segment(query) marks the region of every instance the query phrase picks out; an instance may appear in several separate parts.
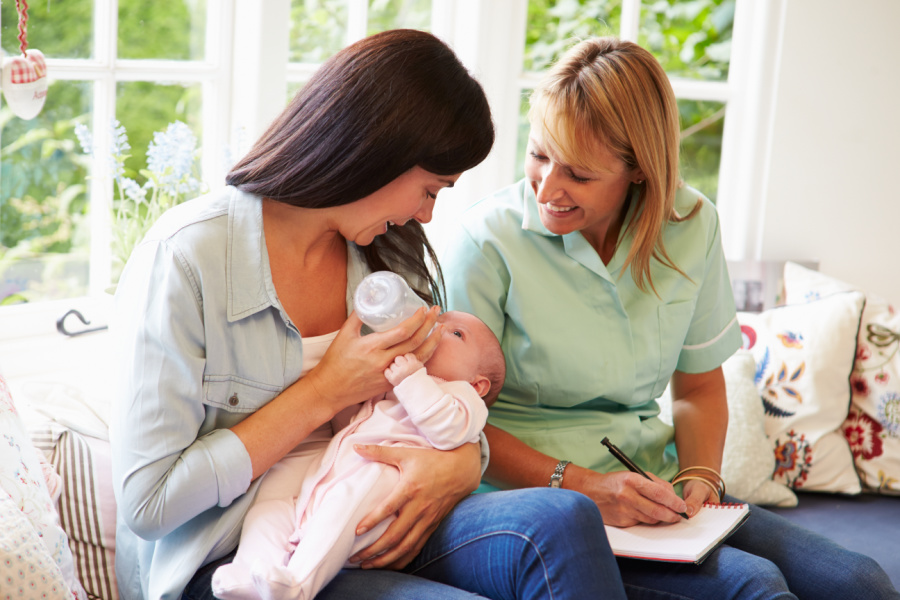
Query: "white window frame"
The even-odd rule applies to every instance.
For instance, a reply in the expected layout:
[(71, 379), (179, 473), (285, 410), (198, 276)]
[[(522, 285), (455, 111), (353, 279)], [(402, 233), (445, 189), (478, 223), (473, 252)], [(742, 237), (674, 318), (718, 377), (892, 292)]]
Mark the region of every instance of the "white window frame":
[[(92, 59), (70, 59), (48, 58), (48, 77), (54, 81), (79, 81), (91, 83), (92, 92), (92, 128), (96, 157), (110, 156), (110, 124), (115, 117), (116, 88), (117, 82), (144, 81), (201, 85), (202, 115), (201, 168), (204, 182), (222, 181), (225, 173), (224, 155), (230, 143), (228, 127), (231, 108), (232, 50), (234, 0), (208, 1), (204, 59), (196, 61), (152, 60), (124, 60), (117, 57), (118, 0), (94, 0), (94, 46)], [(77, 308), (89, 319), (105, 323), (110, 303), (105, 291), (109, 284), (111, 269), (111, 208), (113, 189), (108, 160), (91, 160), (89, 195), (91, 234), (89, 257), (89, 297), (5, 307), (0, 311), (0, 341), (46, 333), (55, 329), (55, 319), (71, 308)]]
[[(288, 82), (305, 82), (318, 65), (288, 63), (290, 0), (207, 0), (206, 57), (201, 61), (117, 60), (117, 0), (95, 0), (96, 48), (92, 60), (48, 59), (51, 79), (92, 81), (94, 86), (93, 129), (99, 156), (109, 147), (109, 124), (114, 115), (116, 81), (173, 81), (201, 84), (203, 103), (202, 167), (204, 180), (211, 185), (225, 181), (224, 149), (230, 148), (234, 157), (242, 155), (285, 105)], [(677, 98), (723, 102), (727, 107), (720, 171), (718, 204), (728, 258), (737, 259), (758, 255), (762, 216), (753, 212), (765, 185), (764, 162), (768, 153), (777, 67), (785, 0), (737, 0), (729, 77), (724, 83), (671, 79)], [(432, 32), (449, 43), (482, 84), (491, 104), (496, 130), (496, 144), (485, 162), (465, 174), (454, 189), (442, 192), (427, 232), (439, 250), (455, 220), (471, 202), (513, 181), (516, 169), (519, 102), (521, 91), (534, 85), (537, 75), (522, 72), (528, 0), (432, 0)], [(112, 187), (106, 161), (95, 160), (90, 174), (94, 181), (109, 181), (107, 186), (91, 185), (92, 240), (90, 278), (91, 297), (0, 308), (0, 341), (53, 330), (56, 318), (73, 306), (99, 323), (105, 321), (109, 298), (103, 292), (109, 279), (109, 234)], [(349, 43), (366, 35), (367, 0), (348, 0), (351, 14), (347, 37)], [(637, 40), (641, 0), (623, 0), (621, 37)]]

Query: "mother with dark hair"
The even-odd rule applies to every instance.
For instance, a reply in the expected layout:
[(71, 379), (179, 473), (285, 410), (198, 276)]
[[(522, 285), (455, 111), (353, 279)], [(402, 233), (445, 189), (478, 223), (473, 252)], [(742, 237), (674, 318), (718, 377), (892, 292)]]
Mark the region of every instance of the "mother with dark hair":
[[(437, 193), (487, 156), (494, 138), (485, 94), (447, 46), (428, 33), (400, 30), (371, 36), (341, 51), (321, 68), (228, 176), (226, 188), (174, 208), (163, 216), (132, 255), (117, 288), (114, 330), (119, 350), (117, 396), (110, 430), (118, 511), (116, 569), (122, 599), (211, 598), (211, 572), (232, 558), (244, 517), (266, 471), (290, 452), (318, 451), (333, 435), (330, 420), (340, 411), (390, 387), (382, 373), (397, 355), (412, 352), (425, 362), (440, 339), (441, 274), (420, 224), (430, 220)], [(621, 598), (624, 593), (611, 556), (597, 508), (582, 494), (527, 490), (495, 495), (469, 496), (478, 484), (485, 441), (449, 451), (376, 447), (360, 448), (362, 456), (398, 467), (402, 478), (392, 496), (358, 524), (360, 533), (393, 514), (398, 516), (383, 536), (356, 557), (362, 569), (343, 570), (318, 598), (452, 599), (479, 595), (494, 598)], [(432, 305), (390, 331), (363, 336), (350, 298), (367, 272), (384, 269), (399, 272)]]

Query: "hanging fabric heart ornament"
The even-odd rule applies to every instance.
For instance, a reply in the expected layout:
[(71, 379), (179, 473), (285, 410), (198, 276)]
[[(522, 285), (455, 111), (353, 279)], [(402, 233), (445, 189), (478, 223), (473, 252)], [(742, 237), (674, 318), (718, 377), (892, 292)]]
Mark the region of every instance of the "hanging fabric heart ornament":
[(4, 61), (2, 75), (2, 87), (4, 96), (12, 112), (18, 117), (26, 120), (30, 120), (39, 114), (45, 102), (48, 87), (47, 70), (46, 64), (43, 54), (38, 50), (29, 48), (24, 56), (7, 56)]
[(9, 56), (4, 59), (0, 81), (5, 99), (14, 115), (26, 120), (30, 120), (39, 114), (45, 102), (48, 86), (46, 62), (43, 53), (35, 49), (27, 49), (27, 0), (17, 0), (16, 5), (19, 21), (20, 56)]

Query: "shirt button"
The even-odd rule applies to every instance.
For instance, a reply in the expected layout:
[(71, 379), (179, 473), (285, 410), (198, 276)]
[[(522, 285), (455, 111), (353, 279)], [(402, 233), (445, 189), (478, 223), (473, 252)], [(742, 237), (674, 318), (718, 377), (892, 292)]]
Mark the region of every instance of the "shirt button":
[(228, 404), (231, 406), (237, 406), (239, 403), (239, 399), (237, 393), (234, 393), (228, 400)]

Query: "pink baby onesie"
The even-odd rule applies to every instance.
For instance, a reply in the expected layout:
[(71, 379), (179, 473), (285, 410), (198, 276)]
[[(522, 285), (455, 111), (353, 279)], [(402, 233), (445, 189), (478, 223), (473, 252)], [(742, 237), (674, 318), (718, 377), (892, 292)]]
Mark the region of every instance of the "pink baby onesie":
[[(449, 450), (468, 442), (477, 442), (487, 418), (487, 408), (470, 384), (460, 381), (449, 382), (428, 376), (424, 367), (408, 377), (390, 393), (363, 402), (350, 420), (331, 440), (324, 449), (307, 450), (282, 459), (292, 461), (287, 470), (281, 461), (268, 491), (270, 472), (261, 484), (258, 497), (245, 518), (239, 548), (234, 561), (217, 569), (212, 581), (214, 595), (224, 600), (265, 599), (312, 599), (343, 567), (355, 567), (347, 559), (377, 540), (394, 519), (387, 519), (362, 536), (355, 536), (356, 525), (385, 498), (399, 481), (399, 471), (395, 467), (361, 458), (353, 449), (354, 444), (362, 444), (433, 448)], [(303, 480), (299, 496), (272, 494), (271, 486), (287, 487), (290, 479)]]

